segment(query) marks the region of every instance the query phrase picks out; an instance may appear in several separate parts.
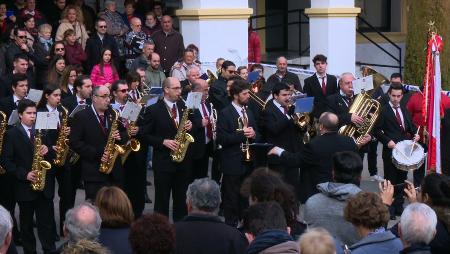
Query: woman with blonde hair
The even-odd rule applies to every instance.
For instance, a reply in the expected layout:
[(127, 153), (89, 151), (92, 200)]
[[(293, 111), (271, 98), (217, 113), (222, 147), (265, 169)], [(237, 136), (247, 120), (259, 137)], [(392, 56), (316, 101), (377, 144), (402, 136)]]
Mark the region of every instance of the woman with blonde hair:
[(328, 231), (322, 228), (310, 228), (306, 233), (301, 236), (299, 241), (300, 249), (300, 254), (335, 254), (336, 252), (335, 241)]
[(104, 187), (99, 190), (96, 197), (95, 204), (98, 208), (102, 222), (99, 239), (99, 242), (114, 253), (128, 254), (132, 253), (131, 248), (128, 241), (128, 237), (131, 224), (134, 219), (134, 215), (130, 201), (124, 191), (117, 187), (112, 186), (110, 187)]
[(83, 50), (85, 49), (87, 39), (89, 38), (83, 20), (83, 16), (79, 7), (74, 5), (68, 5), (64, 10), (62, 14), (62, 18), (61, 23), (58, 28), (56, 34), (55, 40), (60, 41), (64, 39), (64, 32), (69, 29), (74, 29), (77, 40), (82, 46)]

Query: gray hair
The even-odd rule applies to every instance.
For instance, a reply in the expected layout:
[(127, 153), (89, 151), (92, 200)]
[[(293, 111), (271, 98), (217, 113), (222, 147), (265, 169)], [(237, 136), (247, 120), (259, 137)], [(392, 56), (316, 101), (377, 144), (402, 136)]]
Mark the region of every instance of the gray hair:
[(45, 29), (47, 29), (51, 31), (52, 31), (52, 26), (50, 24), (44, 23), (45, 24), (41, 24), (38, 28), (38, 30), (41, 34)]
[(144, 45), (144, 47), (148, 45), (155, 45), (154, 41), (151, 39), (147, 40), (146, 40), (143, 45)]
[[(66, 212), (66, 218), (64, 224), (65, 228), (68, 233), (69, 242), (73, 243), (77, 242), (82, 239), (93, 240), (97, 240), (100, 233), (101, 222), (102, 222), (98, 209), (93, 205), (87, 202), (85, 202), (71, 209)], [(85, 214), (90, 213), (92, 214)]]
[(106, 7), (110, 5), (111, 4), (116, 4), (116, 2), (112, 0), (107, 0), (104, 2), (104, 6)]
[(219, 185), (213, 180), (206, 178), (200, 178), (202, 179), (197, 179), (189, 185), (186, 194), (187, 199), (187, 203), (190, 203), (194, 209), (201, 211), (206, 212), (217, 214), (221, 201), (221, 195)]
[(2, 246), (7, 236), (12, 230), (13, 226), (12, 219), (10, 214), (4, 207), (0, 205), (0, 246)]
[(405, 243), (412, 244), (422, 243), (429, 244), (433, 239), (435, 235), (436, 231), (437, 217), (435, 212), (428, 205), (421, 203), (416, 202), (411, 204), (406, 207), (401, 216), (400, 220), (401, 238)]
[(198, 66), (194, 65), (193, 65), (189, 67), (188, 67), (186, 71), (186, 76), (189, 76), (192, 71), (197, 70), (200, 74), (200, 68)]
[(340, 75), (338, 84), (341, 85), (342, 81), (342, 78), (345, 76), (352, 76), (350, 77), (354, 78), (354, 75), (350, 72), (345, 72)]

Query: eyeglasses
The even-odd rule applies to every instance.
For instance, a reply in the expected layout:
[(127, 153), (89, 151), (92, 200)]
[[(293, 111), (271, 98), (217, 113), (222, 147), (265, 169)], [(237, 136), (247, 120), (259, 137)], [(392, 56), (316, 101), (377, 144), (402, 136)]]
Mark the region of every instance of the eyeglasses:
[(181, 86), (179, 87), (173, 87), (168, 89), (178, 90), (181, 90)]
[(106, 95), (94, 95), (95, 97), (99, 97), (103, 99), (111, 99), (111, 96), (108, 94), (104, 94)]
[(55, 48), (55, 51), (64, 51), (66, 49), (64, 48)]
[(97, 26), (100, 28), (107, 28), (106, 24), (105, 26)]
[(26, 35), (24, 36), (17, 36), (17, 38), (24, 39), (28, 38), (27, 37)]
[(228, 70), (226, 71), (230, 74), (236, 74), (237, 72), (232, 70)]
[(120, 89), (122, 90), (117, 90), (118, 92), (125, 93), (129, 90), (127, 89)]

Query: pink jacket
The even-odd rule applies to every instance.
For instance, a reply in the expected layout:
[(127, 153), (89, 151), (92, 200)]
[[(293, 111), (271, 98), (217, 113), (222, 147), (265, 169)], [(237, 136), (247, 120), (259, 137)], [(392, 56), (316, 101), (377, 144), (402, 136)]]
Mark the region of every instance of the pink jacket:
[(100, 71), (100, 67), (97, 63), (93, 68), (91, 72), (91, 79), (94, 87), (103, 85), (106, 83), (110, 83), (111, 85), (114, 81), (119, 80), (119, 77), (117, 73), (113, 75), (113, 70), (110, 64), (104, 64), (103, 69), (103, 76)]

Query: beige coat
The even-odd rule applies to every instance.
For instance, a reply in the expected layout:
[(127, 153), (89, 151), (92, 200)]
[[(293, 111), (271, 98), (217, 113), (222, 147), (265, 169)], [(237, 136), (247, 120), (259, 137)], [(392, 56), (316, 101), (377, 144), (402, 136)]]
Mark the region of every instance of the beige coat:
[(86, 29), (84, 25), (78, 22), (76, 22), (74, 26), (70, 23), (66, 21), (62, 21), (57, 30), (55, 39), (56, 41), (60, 41), (64, 39), (64, 32), (69, 29), (74, 29), (79, 42), (82, 46), (83, 50), (85, 49), (86, 43), (86, 42), (89, 37), (86, 31)]

